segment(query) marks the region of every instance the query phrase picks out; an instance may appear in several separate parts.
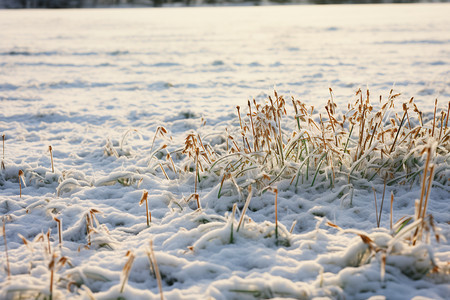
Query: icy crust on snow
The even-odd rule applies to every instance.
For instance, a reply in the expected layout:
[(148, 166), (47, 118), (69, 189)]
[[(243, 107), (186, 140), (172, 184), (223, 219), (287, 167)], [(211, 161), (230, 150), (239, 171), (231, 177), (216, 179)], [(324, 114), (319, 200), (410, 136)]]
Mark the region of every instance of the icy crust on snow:
[[(392, 87), (403, 93), (402, 100), (415, 96), (426, 120), (432, 119), (435, 97), (443, 108), (450, 96), (448, 36), (448, 4), (433, 5), (407, 5), (300, 7), (161, 9), (130, 9), (67, 11), (0, 11), (0, 40), (0, 129), (6, 136), (4, 165), (0, 178), (0, 213), (6, 217), (6, 235), (11, 273), (9, 281), (3, 239), (1, 251), (0, 298), (48, 296), (50, 277), (46, 233), (50, 229), (50, 246), (71, 261), (56, 271), (53, 297), (60, 299), (159, 299), (159, 289), (148, 259), (149, 241), (153, 240), (156, 259), (162, 278), (165, 299), (259, 299), (263, 298), (320, 299), (446, 299), (450, 293), (448, 262), (450, 258), (449, 185), (434, 182), (427, 211), (433, 215), (441, 237), (440, 244), (431, 236), (430, 243), (411, 247), (402, 239), (394, 239), (389, 231), (389, 196), (392, 191), (395, 196), (393, 211), (394, 222), (404, 216), (414, 216), (414, 201), (420, 197), (420, 186), (388, 186), (381, 218), (381, 228), (377, 230), (372, 187), (380, 198), (383, 191), (382, 181), (357, 180), (351, 198), (348, 184), (339, 181), (331, 190), (327, 181), (294, 185), (288, 180), (278, 181), (278, 239), (275, 235), (274, 193), (253, 193), (243, 225), (236, 231), (247, 194), (227, 181), (219, 198), (220, 177), (211, 172), (202, 173), (199, 189), (202, 211), (197, 210), (195, 200), (185, 201), (194, 191), (194, 173), (176, 173), (166, 167), (168, 181), (158, 165), (170, 151), (177, 167), (189, 166), (188, 159), (179, 154), (187, 134), (193, 130), (218, 151), (225, 149), (226, 129), (236, 133), (239, 126), (235, 105), (245, 107), (247, 97), (265, 100), (275, 84), (279, 93), (293, 96), (321, 111), (329, 96), (328, 87), (333, 88), (338, 106), (346, 106), (359, 86), (370, 85), (372, 95), (386, 95)], [(136, 256), (122, 293), (123, 270), (129, 249)], [(149, 191), (148, 202), (152, 218), (150, 226), (146, 225), (145, 205), (138, 205), (144, 189)], [(358, 234), (369, 235), (378, 251), (374, 254)], [(54, 216), (62, 221), (62, 248), (58, 246), (58, 228)], [(158, 126), (166, 126), (168, 133), (153, 140)], [(429, 274), (435, 263), (444, 267), (443, 273)], [(440, 163), (445, 176), (449, 177), (448, 158)], [(24, 184), (19, 197), (19, 169), (24, 172)], [(53, 150), (55, 173), (51, 171), (49, 144)], [(381, 271), (382, 254), (387, 253), (384, 277)], [(86, 216), (93, 220), (89, 235), (86, 227)], [(344, 231), (328, 226), (327, 221), (340, 226)], [(284, 126), (295, 129), (294, 119)], [(238, 203), (235, 217), (231, 211), (234, 203)]]

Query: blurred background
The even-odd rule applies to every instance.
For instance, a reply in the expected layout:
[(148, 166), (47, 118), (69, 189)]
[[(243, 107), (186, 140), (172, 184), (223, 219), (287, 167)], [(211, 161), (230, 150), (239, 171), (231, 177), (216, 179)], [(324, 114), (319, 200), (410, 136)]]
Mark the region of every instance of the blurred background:
[(155, 7), (166, 6), (188, 6), (211, 5), (259, 5), (282, 4), (348, 4), (381, 3), (408, 3), (431, 2), (450, 2), (450, 0), (0, 0), (0, 8), (10, 8), (14, 9), (23, 8), (81, 8), (104, 7), (144, 7), (151, 6)]

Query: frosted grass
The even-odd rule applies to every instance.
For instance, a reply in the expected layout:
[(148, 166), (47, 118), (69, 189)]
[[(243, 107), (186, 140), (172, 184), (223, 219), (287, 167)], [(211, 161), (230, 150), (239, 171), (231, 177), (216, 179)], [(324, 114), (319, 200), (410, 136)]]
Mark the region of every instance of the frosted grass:
[[(226, 127), (231, 132), (239, 127), (235, 107), (254, 97), (261, 101), (276, 88), (279, 94), (295, 97), (321, 111), (329, 97), (328, 87), (333, 89), (338, 106), (346, 106), (358, 88), (369, 87), (374, 100), (380, 95), (387, 96), (391, 88), (402, 93), (401, 102), (414, 96), (427, 121), (433, 117), (434, 101), (438, 97), (439, 109), (445, 108), (450, 94), (449, 67), (448, 4), (424, 5), (306, 6), (219, 8), (124, 9), (0, 11), (0, 92), (1, 106), (0, 131), (5, 134), (5, 167), (0, 176), (0, 212), (10, 217), (6, 229), (12, 278), (8, 281), (3, 251), (0, 291), (3, 299), (15, 295), (48, 297), (50, 278), (47, 240), (33, 240), (50, 229), (50, 246), (58, 250), (58, 230), (53, 215), (62, 220), (63, 244), (58, 253), (71, 261), (56, 272), (54, 298), (97, 299), (159, 299), (159, 289), (148, 259), (149, 239), (153, 241), (166, 299), (252, 299), (281, 297), (306, 299), (316, 297), (364, 299), (377, 296), (395, 299), (422, 297), (443, 300), (450, 292), (447, 275), (419, 276), (430, 267), (429, 250), (422, 246), (411, 249), (401, 241), (386, 262), (386, 273), (382, 282), (380, 270), (381, 257), (377, 256), (365, 263), (367, 246), (357, 235), (326, 226), (327, 220), (343, 228), (367, 233), (380, 248), (393, 240), (389, 233), (389, 206), (385, 205), (381, 217), (381, 229), (377, 229), (372, 186), (361, 185), (353, 193), (352, 204), (341, 189), (317, 188), (302, 184), (296, 192), (285, 179), (278, 184), (278, 231), (288, 243), (275, 245), (274, 195), (269, 192), (261, 195), (255, 193), (246, 213), (248, 218), (230, 243), (231, 228), (236, 227), (246, 197), (237, 193), (231, 184), (219, 200), (217, 182), (207, 178), (200, 181), (198, 189), (203, 210), (197, 211), (196, 201), (184, 202), (194, 191), (194, 178), (191, 173), (176, 173), (166, 166), (168, 181), (159, 167), (153, 169), (151, 153), (165, 143), (177, 166), (185, 162), (178, 154), (189, 131), (196, 131), (211, 145), (221, 145)], [(435, 183), (431, 191), (428, 212), (432, 213), (443, 238), (450, 239), (448, 220), (449, 185)], [(420, 186), (393, 186), (387, 188), (386, 194), (395, 193), (394, 220), (414, 213), (414, 200), (420, 198)], [(449, 242), (430, 239), (435, 261), (446, 263), (450, 257)], [(124, 291), (120, 292), (127, 250), (132, 250), (135, 257)], [(148, 206), (153, 216), (148, 228), (145, 211), (139, 204), (144, 189), (148, 190)], [(168, 134), (152, 143), (157, 126), (166, 126)], [(23, 170), (26, 183), (19, 198), (18, 170)], [(231, 216), (233, 203), (239, 203), (234, 222)], [(50, 144), (52, 148), (55, 172), (51, 172)], [(375, 183), (376, 193), (380, 196), (384, 186)], [(86, 216), (90, 219), (90, 235), (86, 231)], [(18, 233), (31, 243), (26, 247)], [(288, 230), (296, 220), (292, 235)]]

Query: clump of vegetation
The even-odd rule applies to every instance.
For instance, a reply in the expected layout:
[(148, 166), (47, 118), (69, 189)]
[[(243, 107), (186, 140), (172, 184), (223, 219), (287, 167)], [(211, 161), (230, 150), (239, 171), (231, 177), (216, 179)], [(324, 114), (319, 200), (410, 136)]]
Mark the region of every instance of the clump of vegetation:
[(434, 171), (434, 179), (445, 184), (450, 137), (448, 127), (448, 111), (442, 110), (438, 122), (436, 121), (437, 101), (433, 118), (426, 122), (423, 115), (414, 102), (413, 98), (401, 105), (401, 115), (395, 108), (395, 100), (401, 95), (391, 90), (386, 101), (381, 98), (373, 104), (368, 89), (364, 94), (360, 89), (356, 93), (356, 100), (343, 111), (339, 111), (333, 97), (333, 93), (330, 88), (330, 98), (323, 113), (315, 113), (314, 106), (308, 107), (302, 102), (292, 97), (291, 101), (295, 114), (290, 118), (296, 123), (296, 128), (288, 127), (284, 120), (288, 117), (285, 98), (275, 91), (273, 99), (270, 95), (265, 103), (260, 103), (248, 101), (248, 112), (243, 118), (239, 105), (236, 110), (240, 126), (239, 137), (227, 136), (226, 151), (203, 169), (222, 177), (218, 197), (223, 194), (222, 189), (225, 182), (229, 180), (241, 189), (253, 184), (260, 191), (286, 178), (296, 187), (303, 183), (312, 186), (325, 186), (333, 187), (339, 182), (351, 186), (357, 180), (363, 179), (370, 182), (378, 179), (390, 185), (396, 183), (404, 184), (417, 182), (426, 165), (423, 157), (424, 149), (431, 148), (434, 155), (430, 160), (442, 162), (442, 166)]

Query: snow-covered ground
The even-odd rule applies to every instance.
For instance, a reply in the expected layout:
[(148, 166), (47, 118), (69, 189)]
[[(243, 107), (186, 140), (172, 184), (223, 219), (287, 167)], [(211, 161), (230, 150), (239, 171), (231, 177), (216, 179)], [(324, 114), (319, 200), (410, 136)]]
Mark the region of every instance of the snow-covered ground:
[[(274, 183), (278, 188), (278, 240), (274, 238), (275, 222), (274, 193), (254, 191), (244, 227), (235, 232), (248, 193), (244, 188), (240, 195), (232, 184), (224, 184), (223, 197), (217, 198), (220, 179), (205, 171), (199, 186), (199, 199), (203, 210), (197, 210), (196, 200), (184, 202), (194, 191), (194, 172), (174, 173), (162, 153), (150, 154), (165, 143), (178, 168), (190, 160), (181, 154), (188, 133), (197, 132), (213, 147), (222, 147), (226, 130), (237, 133), (239, 125), (235, 106), (240, 104), (242, 115), (247, 113), (247, 99), (265, 100), (275, 90), (290, 100), (290, 95), (323, 113), (332, 87), (336, 103), (343, 109), (354, 100), (356, 90), (369, 88), (372, 99), (386, 98), (391, 88), (401, 93), (399, 103), (413, 98), (429, 121), (438, 98), (438, 112), (447, 110), (450, 92), (450, 4), (445, 4), (398, 5), (282, 6), (257, 7), (0, 11), (0, 134), (5, 134), (4, 165), (0, 178), (0, 212), (4, 217), (11, 275), (9, 279), (3, 238), (1, 242), (0, 299), (49, 297), (51, 250), (56, 261), (65, 256), (71, 263), (55, 269), (53, 299), (159, 299), (159, 288), (149, 262), (149, 240), (153, 241), (156, 260), (162, 279), (162, 288), (165, 299), (239, 299), (282, 298), (307, 299), (317, 297), (336, 299), (448, 299), (450, 292), (448, 263), (450, 259), (450, 187), (446, 179), (432, 186), (428, 207), (440, 231), (440, 244), (435, 239), (412, 248), (406, 241), (393, 241), (389, 231), (390, 193), (395, 193), (393, 220), (414, 215), (414, 201), (420, 198), (421, 188), (418, 180), (412, 185), (388, 185), (379, 230), (377, 226), (373, 187), (380, 203), (384, 185), (379, 180), (356, 185), (350, 202), (344, 185), (311, 187), (311, 181), (295, 187), (286, 179)], [(326, 225), (327, 221), (367, 235), (381, 247), (398, 243), (387, 257), (386, 273), (382, 279), (382, 250), (368, 260), (367, 246), (357, 234), (341, 231)], [(152, 219), (148, 228), (144, 205), (139, 205), (144, 189), (148, 191), (148, 203)], [(432, 265), (429, 252), (440, 267), (440, 271), (422, 276)], [(125, 285), (123, 267), (135, 257)], [(62, 221), (62, 244), (59, 248), (58, 227), (54, 217)], [(24, 172), (24, 183), (19, 197), (19, 169)], [(448, 154), (440, 166), (448, 177)], [(168, 134), (154, 136), (159, 126), (164, 126)], [(158, 165), (158, 158), (167, 173), (168, 181)], [(54, 174), (51, 167), (50, 144), (54, 162)], [(234, 203), (238, 203), (235, 217), (231, 211)]]

